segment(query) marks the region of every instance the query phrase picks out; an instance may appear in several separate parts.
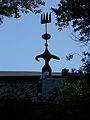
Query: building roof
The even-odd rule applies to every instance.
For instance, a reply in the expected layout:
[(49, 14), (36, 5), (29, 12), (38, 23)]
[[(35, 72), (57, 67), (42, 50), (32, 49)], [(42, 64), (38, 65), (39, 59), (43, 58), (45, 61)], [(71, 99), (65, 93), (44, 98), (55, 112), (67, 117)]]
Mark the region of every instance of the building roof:
[[(40, 72), (28, 71), (0, 71), (0, 76), (39, 76), (43, 73)], [(61, 73), (59, 72), (54, 72), (53, 71), (52, 76), (61, 76)]]

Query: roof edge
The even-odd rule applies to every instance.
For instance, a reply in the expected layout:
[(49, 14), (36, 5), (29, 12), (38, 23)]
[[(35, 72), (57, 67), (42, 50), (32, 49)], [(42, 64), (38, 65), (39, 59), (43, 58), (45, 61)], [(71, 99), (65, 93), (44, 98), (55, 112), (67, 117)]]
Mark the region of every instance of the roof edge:
[[(0, 71), (0, 76), (39, 76), (43, 73), (40, 72), (30, 71)], [(52, 72), (52, 76), (61, 76), (61, 73), (59, 72)]]

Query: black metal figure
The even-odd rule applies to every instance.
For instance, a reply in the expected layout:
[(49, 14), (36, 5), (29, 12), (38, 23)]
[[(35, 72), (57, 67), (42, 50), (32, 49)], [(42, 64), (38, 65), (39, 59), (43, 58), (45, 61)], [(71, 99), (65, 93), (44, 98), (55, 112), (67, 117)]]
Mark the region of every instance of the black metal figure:
[(45, 29), (46, 33), (42, 35), (42, 38), (46, 40), (45, 47), (45, 51), (41, 54), (35, 57), (37, 58), (35, 58), (38, 62), (39, 60), (39, 58), (43, 58), (45, 60), (45, 64), (42, 69), (42, 73), (45, 73), (43, 72), (48, 71), (49, 73), (49, 78), (51, 75), (51, 71), (52, 71), (50, 66), (49, 63), (50, 59), (53, 59), (51, 58), (55, 59), (60, 60), (60, 58), (50, 53), (48, 49), (48, 45), (47, 40), (49, 40), (51, 37), (51, 35), (47, 33), (47, 23), (50, 23), (51, 21), (51, 12), (50, 14), (46, 13), (47, 14), (43, 13), (45, 14), (41, 14), (41, 24), (45, 24), (46, 31)]

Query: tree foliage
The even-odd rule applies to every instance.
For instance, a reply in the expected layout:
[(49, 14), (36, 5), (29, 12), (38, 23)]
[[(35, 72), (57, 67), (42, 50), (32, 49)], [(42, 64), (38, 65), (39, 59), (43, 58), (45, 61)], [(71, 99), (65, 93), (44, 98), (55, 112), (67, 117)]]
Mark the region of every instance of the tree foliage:
[(45, 3), (41, 0), (0, 0), (0, 22), (2, 23), (3, 22), (3, 18), (4, 16), (11, 17), (19, 18), (21, 16), (21, 12), (24, 13), (28, 13), (30, 11), (34, 13), (39, 13), (41, 10), (39, 8), (40, 5), (44, 5)]
[(70, 55), (66, 56), (66, 60), (69, 60), (70, 62), (71, 58), (72, 60), (75, 54), (81, 57), (81, 60), (83, 64), (81, 68), (80, 66), (79, 72), (80, 71), (87, 73), (90, 73), (90, 52), (83, 51), (82, 54), (83, 55), (81, 55), (77, 53), (69, 54)]
[(65, 119), (70, 120), (82, 119), (84, 120), (90, 118), (89, 114), (90, 112), (90, 85), (88, 84), (87, 83), (85, 79), (81, 80), (77, 80), (76, 82), (70, 83), (72, 82), (67, 82), (63, 84), (60, 84), (50, 92), (51, 96), (48, 101), (49, 102), (53, 104), (53, 105), (56, 104), (58, 105), (53, 108), (53, 106), (50, 108), (54, 110), (54, 114), (53, 115), (55, 114), (55, 119), (59, 118), (57, 119), (67, 120)]
[(57, 29), (62, 30), (63, 27), (66, 27), (70, 25), (71, 24), (75, 32), (78, 31), (79, 31), (79, 36), (80, 34), (79, 41), (80, 41), (87, 44), (89, 41), (90, 43), (90, 12), (89, 14), (90, 10), (90, 0), (60, 0), (60, 3), (58, 4), (58, 8), (52, 8), (52, 9), (56, 15), (57, 23), (57, 24), (59, 28)]
[(58, 104), (59, 100), (64, 100), (62, 101), (66, 100), (64, 101), (75, 99), (75, 100), (88, 95), (89, 93), (90, 95), (90, 88), (87, 83), (86, 80), (78, 80), (72, 83), (70, 82), (62, 83), (64, 84), (59, 84), (55, 89), (54, 87), (50, 93), (51, 95), (50, 99), (57, 101)]

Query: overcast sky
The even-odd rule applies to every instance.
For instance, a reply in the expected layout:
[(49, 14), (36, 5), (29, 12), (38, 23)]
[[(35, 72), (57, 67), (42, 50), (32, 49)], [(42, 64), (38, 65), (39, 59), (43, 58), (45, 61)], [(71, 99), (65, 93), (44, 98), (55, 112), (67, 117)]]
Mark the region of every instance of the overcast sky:
[[(44, 64), (44, 60), (42, 58), (39, 63), (35, 60), (35, 56), (36, 56), (44, 52), (45, 48), (44, 46), (45, 42), (45, 40), (43, 40), (41, 36), (45, 33), (45, 29), (43, 24), (42, 26), (40, 23), (40, 14), (34, 15), (34, 14), (30, 12), (29, 14), (22, 14), (22, 17), (18, 19), (10, 18), (4, 18), (4, 22), (1, 26), (0, 24), (0, 71), (40, 71)], [(51, 39), (48, 41), (49, 47), (49, 51), (54, 54), (61, 58), (61, 60), (60, 61), (52, 59), (50, 62), (50, 66), (52, 67), (52, 71), (54, 72), (58, 72), (62, 70), (64, 68), (70, 69), (73, 68), (79, 69), (80, 66), (81, 68), (82, 62), (79, 60), (81, 59), (79, 56), (75, 55), (73, 60), (69, 61), (66, 61), (66, 55), (68, 55), (70, 53), (81, 53), (81, 47), (76, 42), (71, 39), (71, 34), (69, 28), (65, 29), (64, 30), (60, 32), (57, 29), (59, 28), (54, 24), (56, 23), (54, 14), (52, 14), (52, 23), (48, 24), (48, 33), (52, 35)], [(59, 0), (46, 0), (46, 5), (45, 7), (41, 7), (43, 11), (43, 12), (47, 12), (51, 11), (49, 9), (51, 6), (56, 7)]]

